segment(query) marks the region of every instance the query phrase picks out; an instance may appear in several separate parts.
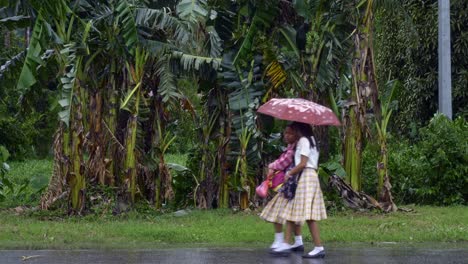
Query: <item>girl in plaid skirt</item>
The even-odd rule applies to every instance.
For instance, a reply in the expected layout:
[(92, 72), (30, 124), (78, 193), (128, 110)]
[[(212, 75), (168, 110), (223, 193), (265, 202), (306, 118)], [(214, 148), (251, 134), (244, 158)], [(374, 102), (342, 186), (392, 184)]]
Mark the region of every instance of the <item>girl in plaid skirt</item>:
[[(294, 198), (289, 201), (283, 198), (281, 201), (284, 207), (277, 217), (287, 221), (287, 229), (285, 239), (287, 242), (294, 224), (307, 223), (313, 239), (315, 246), (313, 250), (303, 256), (305, 258), (322, 258), (326, 255), (320, 240), (319, 230), (317, 221), (327, 218), (323, 197), (317, 173), (319, 153), (312, 132), (311, 126), (303, 123), (293, 122), (290, 127), (297, 133), (300, 138), (296, 145), (295, 158), (294, 156), (296, 166), (286, 173), (285, 180), (293, 175), (300, 176)], [(291, 245), (284, 243), (273, 251), (280, 255), (291, 251)]]
[[(284, 243), (283, 225), (286, 221), (280, 218), (279, 216), (287, 200), (283, 198), (282, 192), (278, 192), (276, 196), (269, 202), (260, 215), (261, 218), (274, 224), (275, 236), (274, 241), (270, 248), (272, 251)], [(287, 126), (283, 134), (283, 139), (288, 145), (286, 151), (282, 153), (278, 159), (268, 165), (268, 175), (273, 174), (276, 170), (284, 171), (293, 166), (293, 161), (295, 152), (295, 148), (298, 137), (296, 132), (289, 126)], [(294, 251), (303, 251), (303, 245), (301, 231), (301, 225), (294, 225), (295, 241), (291, 248)]]

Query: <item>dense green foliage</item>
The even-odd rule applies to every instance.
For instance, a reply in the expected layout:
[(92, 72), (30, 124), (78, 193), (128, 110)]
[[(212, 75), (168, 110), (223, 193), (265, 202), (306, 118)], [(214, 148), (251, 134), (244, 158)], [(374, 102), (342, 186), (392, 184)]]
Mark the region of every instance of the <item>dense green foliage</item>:
[(55, 87), (53, 82), (49, 82), (48, 77), (44, 75), (44, 80), (39, 89), (33, 90), (26, 94), (11, 88), (16, 84), (14, 80), (18, 77), (18, 72), (11, 71), (11, 69), (20, 66), (24, 57), (24, 52), (25, 38), (23, 29), (13, 30), (9, 30), (2, 24), (0, 24), (0, 43), (5, 44), (0, 51), (0, 87), (0, 145), (4, 145), (9, 151), (13, 160), (20, 160), (26, 158), (43, 158), (51, 153), (52, 136), (57, 125), (57, 103), (52, 96)]
[(395, 197), (402, 203), (413, 203), (443, 205), (458, 204), (468, 204), (468, 140), (468, 123), (461, 118), (451, 121), (440, 115), (436, 115), (427, 126), (419, 130), (419, 138), (414, 144), (407, 140), (394, 143), (391, 148), (392, 154), (390, 158), (390, 168), (392, 177), (393, 189)]
[[(282, 144), (276, 135), (285, 124), (255, 114), (260, 104), (273, 97), (304, 97), (328, 106), (341, 118), (343, 128), (313, 128), (321, 148), (322, 172), (335, 173), (347, 178), (357, 190), (363, 185), (365, 191), (377, 197), (376, 185), (381, 186), (387, 167), (382, 154), (388, 154), (395, 199), (401, 203), (450, 204), (466, 204), (466, 194), (458, 189), (467, 186), (463, 176), (467, 169), (466, 145), (454, 143), (463, 142), (466, 129), (468, 72), (467, 3), (462, 0), (452, 0), (453, 78), (454, 115), (461, 117), (453, 123), (437, 118), (426, 127), (437, 107), (437, 1), (407, 1), (400, 7), (397, 1), (325, 1), (321, 0), (273, 1), (145, 1), (111, 0), (81, 1), (27, 0), (28, 5), (20, 5), (22, 1), (2, 1), (7, 7), (0, 9), (0, 41), (6, 45), (0, 54), (0, 143), (6, 147), (14, 160), (54, 155), (54, 168), (45, 200), (49, 202), (66, 189), (70, 190), (70, 206), (80, 215), (86, 207), (93, 212), (99, 202), (129, 203), (148, 202), (158, 208), (194, 206), (203, 208), (240, 206), (243, 210), (260, 202), (254, 196), (254, 189), (264, 176), (264, 165), (276, 157)], [(21, 177), (12, 172), (14, 186), (9, 189), (11, 205), (36, 201), (46, 182), (25, 172)], [(384, 81), (399, 80), (404, 88), (385, 104), (385, 95), (391, 91)], [(168, 162), (168, 153), (187, 155), (187, 162)], [(336, 195), (329, 192), (326, 199), (336, 201)], [(449, 151), (438, 145), (454, 146)], [(361, 149), (364, 163), (361, 172)]]
[(6, 162), (9, 156), (9, 154), (6, 148), (0, 145), (0, 202), (2, 202), (5, 198), (5, 190), (8, 188), (12, 189), (11, 188), (11, 183), (6, 178), (6, 174), (9, 170), (9, 166)]
[[(377, 15), (375, 45), (377, 73), (382, 84), (387, 78), (400, 80), (403, 85), (403, 89), (398, 97), (399, 105), (399, 110), (395, 115), (393, 131), (409, 136), (419, 128), (426, 125), (438, 108), (438, 37), (437, 0), (420, 1), (416, 0), (403, 1), (403, 12), (384, 10)], [(459, 116), (466, 119), (468, 115), (468, 21), (468, 2), (464, 0), (452, 0), (450, 13), (451, 25), (452, 82), (453, 112), (454, 117)]]
[(4, 201), (0, 205), (3, 207), (13, 207), (22, 205), (35, 206), (39, 203), (40, 197), (43, 191), (47, 186), (50, 177), (52, 173), (52, 160), (28, 160), (26, 161), (14, 161), (8, 162), (9, 168), (8, 172), (3, 179), (8, 181), (9, 185), (4, 191), (6, 193)]
[[(395, 137), (390, 138), (389, 149), (390, 153), (389, 160), (389, 166), (393, 195), (396, 201), (401, 204), (407, 204), (411, 203), (439, 205), (468, 204), (468, 165), (468, 141), (468, 122), (461, 118), (451, 121), (442, 115), (436, 115), (431, 120), (429, 124), (417, 131), (417, 138), (412, 140)], [(377, 158), (379, 149), (376, 145), (368, 144), (364, 153), (364, 165), (363, 169), (364, 189), (369, 194), (376, 195), (375, 187), (377, 179), (376, 170)]]

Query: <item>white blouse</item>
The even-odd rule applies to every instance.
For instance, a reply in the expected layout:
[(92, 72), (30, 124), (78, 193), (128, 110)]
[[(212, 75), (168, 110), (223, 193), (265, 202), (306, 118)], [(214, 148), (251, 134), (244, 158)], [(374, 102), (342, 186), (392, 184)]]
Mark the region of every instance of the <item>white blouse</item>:
[(318, 168), (318, 164), (319, 154), (316, 142), (313, 136), (312, 138), (312, 142), (313, 142), (315, 146), (311, 148), (309, 140), (305, 137), (301, 137), (297, 143), (296, 148), (294, 159), (295, 159), (295, 165), (299, 164), (301, 160), (301, 156), (305, 156), (309, 157), (307, 162), (306, 167), (316, 169)]

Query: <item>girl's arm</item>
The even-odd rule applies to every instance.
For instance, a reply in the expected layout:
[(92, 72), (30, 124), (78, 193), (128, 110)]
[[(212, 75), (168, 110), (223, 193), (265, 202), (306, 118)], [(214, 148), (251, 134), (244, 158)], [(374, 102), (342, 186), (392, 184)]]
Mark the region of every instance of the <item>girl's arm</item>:
[(268, 165), (268, 168), (271, 170), (281, 170), (281, 171), (286, 169), (292, 164), (294, 156), (294, 152), (295, 152), (294, 148), (289, 148), (285, 151), (287, 152), (282, 153), (278, 159)]
[(298, 164), (286, 173), (285, 178), (285, 180), (289, 178), (292, 174), (293, 175), (300, 173), (306, 166), (309, 158), (308, 157), (308, 156), (301, 155), (301, 160), (299, 164)]

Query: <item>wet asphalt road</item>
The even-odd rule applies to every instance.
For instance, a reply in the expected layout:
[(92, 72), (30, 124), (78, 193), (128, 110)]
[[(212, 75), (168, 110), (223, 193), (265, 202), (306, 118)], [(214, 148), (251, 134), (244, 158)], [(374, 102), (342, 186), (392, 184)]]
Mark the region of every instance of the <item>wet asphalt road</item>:
[(258, 263), (287, 264), (309, 263), (313, 264), (334, 263), (400, 263), (419, 264), (442, 263), (468, 263), (468, 243), (447, 247), (391, 246), (337, 247), (326, 247), (327, 256), (323, 259), (303, 259), (302, 254), (293, 253), (288, 257), (273, 257), (264, 249), (244, 249), (216, 248), (212, 249), (202, 248), (143, 250), (0, 250), (0, 264), (27, 263), (46, 263), (50, 264), (75, 263), (79, 264), (104, 263), (120, 263), (131, 264), (154, 263), (189, 263), (194, 264), (217, 263)]

